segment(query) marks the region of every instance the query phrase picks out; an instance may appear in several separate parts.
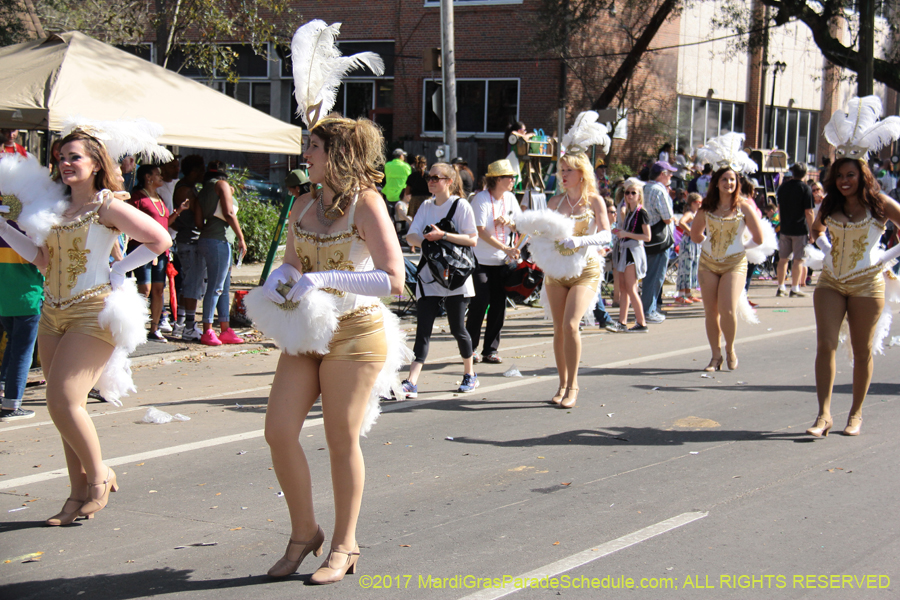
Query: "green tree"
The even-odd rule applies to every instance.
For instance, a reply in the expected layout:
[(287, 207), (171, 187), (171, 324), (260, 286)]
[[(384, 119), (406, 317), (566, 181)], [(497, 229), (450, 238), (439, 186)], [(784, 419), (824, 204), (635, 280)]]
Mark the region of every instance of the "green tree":
[(5, 46), (25, 41), (27, 33), (20, 16), (21, 8), (20, 4), (18, 0), (0, 0), (0, 46)]

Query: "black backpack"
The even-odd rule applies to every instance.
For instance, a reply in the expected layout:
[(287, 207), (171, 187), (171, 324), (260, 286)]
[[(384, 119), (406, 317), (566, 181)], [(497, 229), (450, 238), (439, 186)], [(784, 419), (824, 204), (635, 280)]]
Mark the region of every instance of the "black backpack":
[[(441, 239), (436, 241), (423, 240), (422, 245), (422, 257), (417, 268), (417, 276), (421, 282), (421, 271), (427, 266), (438, 284), (448, 289), (456, 289), (463, 285), (469, 276), (475, 271), (477, 264), (472, 247), (458, 245), (446, 240)], [(458, 233), (452, 222), (460, 198), (457, 198), (446, 216), (437, 223), (440, 230), (453, 234)]]

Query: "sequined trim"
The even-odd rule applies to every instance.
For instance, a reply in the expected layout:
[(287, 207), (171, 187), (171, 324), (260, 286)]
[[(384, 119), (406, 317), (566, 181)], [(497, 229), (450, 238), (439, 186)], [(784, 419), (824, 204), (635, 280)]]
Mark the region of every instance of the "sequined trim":
[(825, 219), (826, 224), (829, 227), (834, 227), (842, 229), (860, 229), (869, 227), (873, 223), (882, 230), (884, 230), (885, 226), (872, 217), (868, 217), (862, 221), (858, 222), (851, 222), (843, 223), (836, 221), (830, 216)]
[(293, 231), (295, 238), (301, 239), (314, 244), (318, 247), (328, 246), (336, 244), (353, 237), (361, 240), (355, 224), (348, 230), (332, 234), (320, 234), (301, 229), (298, 222), (293, 223)]
[(108, 283), (104, 283), (84, 291), (71, 298), (63, 300), (55, 298), (50, 294), (49, 290), (45, 287), (45, 298), (44, 303), (54, 308), (64, 309), (81, 302), (89, 298), (92, 298), (106, 292), (111, 291), (111, 287)]
[(52, 230), (69, 232), (82, 228), (87, 223), (95, 223), (117, 234), (121, 233), (117, 229), (108, 227), (100, 222), (98, 212), (95, 210), (81, 217), (77, 220), (71, 223), (60, 225), (55, 225), (51, 227)]
[(564, 246), (561, 242), (558, 241), (553, 244), (558, 253), (563, 256), (571, 256), (578, 252), (576, 248), (569, 249)]
[(357, 317), (372, 314), (380, 310), (381, 306), (380, 304), (371, 304), (365, 306), (359, 307), (342, 315), (338, 318), (339, 322), (345, 321)]
[(580, 221), (589, 220), (595, 216), (592, 210), (589, 210), (585, 212), (578, 215), (568, 215), (568, 217), (574, 221)]
[(840, 282), (844, 282), (852, 280), (858, 277), (861, 277), (875, 273), (881, 272), (885, 267), (885, 265), (879, 263), (849, 274), (842, 278), (837, 277), (831, 272), (823, 268), (823, 272), (828, 274), (833, 280)]
[(88, 260), (88, 255), (91, 251), (88, 249), (79, 249), (79, 245), (83, 244), (83, 239), (80, 237), (75, 237), (72, 243), (72, 248), (67, 251), (69, 259), (71, 262), (67, 269), (68, 277), (68, 281), (67, 285), (70, 290), (76, 285), (78, 276), (87, 272), (86, 268)]

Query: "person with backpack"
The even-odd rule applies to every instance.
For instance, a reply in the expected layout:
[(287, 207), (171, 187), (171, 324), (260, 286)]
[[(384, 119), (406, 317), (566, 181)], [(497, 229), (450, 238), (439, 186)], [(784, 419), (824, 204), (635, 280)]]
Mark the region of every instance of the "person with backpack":
[(410, 366), (408, 378), (402, 382), (405, 398), (416, 398), (418, 379), (426, 360), (434, 322), (442, 301), (448, 317), (450, 330), (457, 342), (464, 366), (464, 376), (458, 391), (462, 393), (473, 392), (479, 385), (474, 369), (472, 341), (465, 327), (465, 315), (469, 300), (475, 295), (471, 273), (460, 283), (447, 266), (441, 278), (431, 269), (425, 256), (437, 248), (429, 245), (441, 243), (470, 248), (477, 244), (477, 230), (473, 211), (468, 201), (461, 199), (462, 185), (457, 171), (448, 163), (437, 163), (431, 168), (427, 182), (433, 197), (422, 204), (416, 214), (406, 238), (410, 246), (422, 246), (423, 256), (417, 272), (417, 321), (416, 336), (413, 350), (415, 357)]

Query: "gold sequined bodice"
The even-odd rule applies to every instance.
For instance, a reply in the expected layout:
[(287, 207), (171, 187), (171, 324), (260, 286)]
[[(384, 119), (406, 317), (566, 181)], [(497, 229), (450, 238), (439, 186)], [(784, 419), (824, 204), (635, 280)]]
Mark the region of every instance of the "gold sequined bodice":
[(573, 236), (579, 237), (584, 236), (589, 234), (590, 227), (593, 222), (594, 215), (593, 210), (589, 209), (580, 215), (568, 215), (568, 218), (574, 221)]
[(707, 236), (701, 245), (701, 250), (710, 258), (717, 261), (745, 252), (742, 237), (745, 228), (744, 215), (739, 209), (733, 217), (719, 217), (711, 213), (707, 213), (706, 226)]
[(45, 276), (45, 301), (54, 306), (64, 308), (88, 298), (96, 296), (109, 290), (109, 257), (119, 231), (105, 227), (99, 221), (98, 206), (93, 211), (71, 223), (55, 226), (51, 230), (46, 241), (49, 257), (49, 262)]
[(871, 216), (858, 223), (840, 223), (829, 216), (824, 220), (831, 237), (832, 250), (825, 258), (823, 267), (837, 280), (843, 280), (860, 275), (877, 271), (882, 268), (876, 256), (885, 227)]

